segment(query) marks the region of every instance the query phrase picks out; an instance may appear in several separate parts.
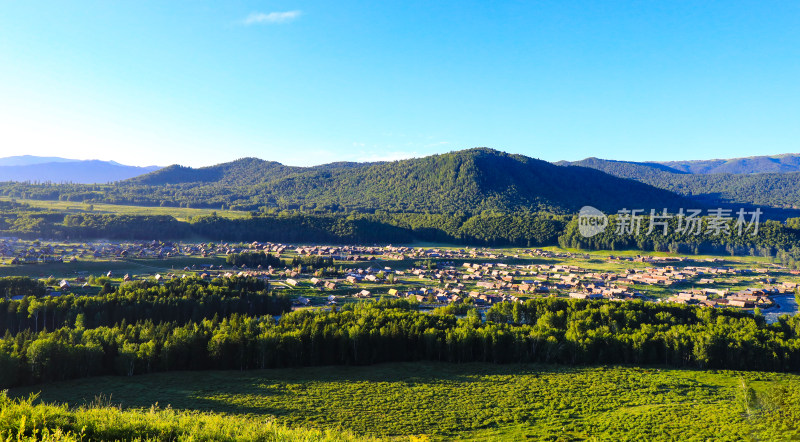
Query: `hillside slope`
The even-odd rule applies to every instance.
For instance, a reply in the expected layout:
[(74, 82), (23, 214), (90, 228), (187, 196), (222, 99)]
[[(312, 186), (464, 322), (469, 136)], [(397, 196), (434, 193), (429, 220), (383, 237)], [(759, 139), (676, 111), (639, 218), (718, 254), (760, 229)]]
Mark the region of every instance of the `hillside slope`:
[(42, 186), (17, 184), (0, 186), (0, 193), (10, 197), (124, 204), (261, 210), (267, 208), (302, 209), (326, 212), (389, 210), (397, 212), (474, 213), (489, 211), (511, 212), (544, 210), (559, 213), (573, 213), (586, 204), (611, 212), (626, 207), (647, 208), (686, 207), (689, 203), (679, 195), (638, 182), (617, 177), (587, 167), (561, 166), (520, 155), (514, 155), (486, 148), (477, 148), (393, 162), (363, 163), (342, 162), (312, 167), (296, 167), (250, 158), (198, 169), (173, 166), (112, 185), (91, 187), (78, 185)]
[(753, 205), (782, 208), (800, 208), (800, 172), (734, 174), (730, 173), (689, 173), (657, 163), (642, 163), (606, 160), (594, 158), (588, 158), (584, 160), (563, 164), (592, 168), (619, 177), (635, 180), (656, 187), (674, 192), (708, 204), (730, 204)]
[(178, 165), (172, 165), (156, 171), (130, 179), (128, 184), (154, 185), (177, 184), (194, 183), (192, 184), (209, 183), (243, 186), (257, 184), (280, 178), (302, 170), (304, 168), (285, 166), (277, 162), (264, 161), (256, 158), (243, 158), (230, 162), (196, 169)]
[[(616, 210), (622, 207), (678, 207), (682, 202), (681, 197), (640, 183), (611, 176), (589, 168), (569, 166), (564, 167), (520, 155), (513, 155), (486, 148), (478, 148), (421, 158), (381, 163), (336, 163), (308, 168), (291, 167), (255, 159), (245, 159), (201, 169), (182, 168), (173, 166), (126, 182), (109, 190), (109, 194), (141, 193), (143, 184), (148, 186), (148, 192), (164, 200), (191, 201), (190, 205), (226, 205), (237, 208), (251, 209), (263, 206), (285, 207), (296, 206), (326, 210), (379, 209), (398, 211), (470, 212), (488, 210), (510, 211), (529, 210), (550, 210), (558, 212), (574, 212), (584, 205), (593, 205), (601, 209)], [(159, 186), (169, 183), (169, 189)]]

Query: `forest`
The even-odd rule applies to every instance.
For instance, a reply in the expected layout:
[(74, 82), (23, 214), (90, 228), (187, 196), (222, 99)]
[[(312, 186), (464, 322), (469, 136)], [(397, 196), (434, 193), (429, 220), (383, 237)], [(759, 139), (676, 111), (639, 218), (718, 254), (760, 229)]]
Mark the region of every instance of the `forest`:
[(15, 202), (13, 208), (0, 211), (0, 235), (34, 239), (39, 238), (85, 240), (101, 238), (123, 240), (175, 240), (197, 237), (218, 241), (250, 241), (341, 243), (406, 243), (418, 240), (469, 244), (538, 246), (556, 244), (558, 238), (571, 216), (545, 213), (526, 213), (508, 214), (489, 212), (472, 215), (465, 213), (445, 214), (423, 213), (378, 213), (325, 214), (296, 211), (283, 211), (275, 213), (251, 213), (249, 217), (233, 219), (212, 215), (195, 217), (188, 221), (179, 221), (170, 215), (133, 215), (85, 213), (75, 214), (33, 208)]
[[(621, 250), (632, 249), (692, 254), (703, 253), (783, 257), (786, 264), (790, 258), (800, 263), (800, 218), (788, 218), (785, 224), (771, 220), (760, 220), (757, 236), (752, 227), (740, 235), (735, 216), (725, 221), (725, 227), (719, 234), (708, 229), (709, 216), (701, 218), (699, 231), (678, 233), (678, 219), (670, 219), (666, 235), (659, 229), (649, 233), (650, 215), (641, 217), (639, 233), (620, 234), (616, 233), (617, 215), (609, 215), (610, 226), (599, 234), (587, 238), (579, 232), (577, 216), (552, 214), (543, 212), (506, 214), (497, 212), (440, 214), (428, 213), (316, 214), (297, 211), (284, 211), (276, 213), (253, 213), (248, 217), (234, 219), (213, 215), (195, 217), (185, 222), (166, 215), (71, 214), (33, 208), (19, 203), (7, 203), (0, 215), (0, 235), (34, 239), (47, 238), (59, 240), (89, 240), (102, 238), (120, 240), (178, 240), (190, 238), (237, 242), (267, 241), (289, 243), (382, 244), (401, 244), (422, 241), (468, 245), (533, 247), (559, 245), (563, 247), (590, 250)], [(259, 264), (274, 265), (270, 261), (242, 263), (254, 268)]]
[[(66, 294), (57, 297), (41, 296), (45, 289), (42, 282), (23, 277), (0, 278), (0, 291), (5, 297), (0, 300), (0, 334), (25, 330), (40, 331), (54, 331), (65, 326), (75, 326), (94, 328), (127, 322), (132, 323), (144, 318), (157, 322), (166, 322), (182, 324), (220, 315), (224, 317), (236, 313), (254, 316), (279, 315), (290, 310), (291, 302), (288, 297), (270, 292), (268, 282), (251, 277), (216, 278), (212, 280), (193, 278), (172, 279), (162, 283), (151, 281), (134, 281), (123, 283), (119, 288), (103, 290), (98, 296), (85, 296)], [(32, 287), (21, 299), (17, 299), (22, 292), (21, 286)]]
[[(464, 317), (457, 317), (446, 309), (423, 313), (416, 304), (403, 299), (350, 304), (330, 310), (298, 310), (290, 313), (283, 299), (264, 292), (264, 286), (257, 281), (238, 279), (205, 283), (194, 279), (157, 286), (134, 284), (87, 302), (68, 297), (54, 300), (52, 305), (39, 305), (33, 295), (18, 301), (5, 300), (0, 307), (7, 312), (2, 324), (5, 334), (0, 343), (0, 388), (107, 374), (126, 375), (174, 370), (245, 369), (332, 365), (367, 365), (387, 362), (420, 361), (511, 363), (537, 362), (573, 365), (594, 364), (628, 364), (717, 369), (793, 371), (800, 370), (800, 317), (783, 317), (776, 323), (767, 325), (762, 317), (738, 311), (640, 302), (618, 302), (539, 298), (520, 303), (500, 303), (490, 308), (483, 319), (476, 309), (469, 309)], [(277, 320), (271, 315), (284, 312)]]
[[(711, 217), (704, 217), (689, 229), (687, 222), (674, 218), (666, 220), (666, 235), (661, 224), (650, 233), (651, 216), (644, 216), (639, 220), (640, 227), (638, 231), (620, 233), (617, 231), (621, 221), (619, 215), (610, 215), (609, 226), (603, 231), (590, 237), (580, 234), (578, 218), (574, 218), (565, 226), (564, 233), (559, 236), (558, 243), (563, 247), (577, 248), (591, 250), (618, 250), (633, 249), (692, 254), (705, 253), (760, 256), (775, 256), (777, 251), (791, 251), (793, 255), (800, 255), (800, 232), (795, 219), (789, 219), (786, 224), (771, 220), (759, 221), (757, 234), (752, 226), (748, 228), (743, 224), (740, 229), (736, 224), (737, 220), (735, 216), (724, 220), (719, 226), (719, 231), (715, 228), (710, 228)], [(657, 224), (665, 220), (653, 219)], [(626, 226), (630, 225), (628, 217)], [(679, 221), (684, 223), (679, 227)]]

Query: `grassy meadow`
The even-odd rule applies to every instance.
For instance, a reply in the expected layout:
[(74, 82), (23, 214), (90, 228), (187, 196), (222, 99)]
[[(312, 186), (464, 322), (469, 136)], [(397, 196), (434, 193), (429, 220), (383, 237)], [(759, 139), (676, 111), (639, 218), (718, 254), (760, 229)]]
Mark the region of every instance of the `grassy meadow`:
[(44, 442), (127, 441), (193, 441), (204, 440), (227, 441), (304, 442), (366, 442), (370, 439), (348, 433), (326, 430), (288, 428), (275, 422), (272, 418), (259, 418), (175, 410), (168, 408), (151, 407), (147, 409), (137, 409), (125, 410), (107, 403), (97, 402), (87, 406), (69, 408), (65, 405), (34, 404), (35, 397), (12, 399), (0, 391), (0, 440), (22, 442), (40, 441)]
[(134, 276), (141, 274), (151, 275), (157, 273), (184, 273), (182, 268), (194, 265), (211, 264), (217, 266), (225, 263), (224, 258), (218, 257), (177, 257), (162, 259), (137, 259), (133, 258), (101, 259), (92, 258), (79, 260), (78, 262), (25, 264), (15, 265), (0, 265), (0, 277), (7, 276), (28, 276), (34, 278), (46, 278), (50, 276), (57, 278), (72, 278), (78, 275), (101, 275), (111, 271), (118, 279), (127, 273)]
[(78, 406), (95, 403), (98, 396), (124, 410), (158, 406), (195, 412), (219, 412), (224, 415), (260, 419), (274, 416), (277, 423), (291, 427), (350, 432), (355, 435), (405, 441), (410, 437), (435, 440), (790, 440), (800, 438), (800, 375), (755, 372), (705, 371), (624, 367), (563, 367), (543, 365), (518, 365), (403, 363), (363, 367), (319, 367), (298, 369), (164, 373), (131, 377), (103, 377), (15, 389), (10, 394), (23, 397), (40, 391), (40, 401)]
[[(250, 212), (244, 211), (168, 207), (124, 205), (97, 203), (90, 204), (71, 201), (38, 200), (14, 198), (16, 202), (29, 205), (34, 208), (46, 209), (66, 213), (83, 213), (129, 215), (170, 215), (181, 221), (186, 221), (191, 218), (201, 216), (208, 216), (214, 213), (221, 217), (233, 219), (250, 217)], [(13, 198), (5, 197), (0, 197), (0, 201), (9, 201)]]

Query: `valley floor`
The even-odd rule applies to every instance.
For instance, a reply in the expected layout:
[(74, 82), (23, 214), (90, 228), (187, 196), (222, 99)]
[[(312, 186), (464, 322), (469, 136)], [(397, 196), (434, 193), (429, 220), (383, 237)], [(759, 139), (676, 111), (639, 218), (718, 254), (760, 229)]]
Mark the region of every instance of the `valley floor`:
[(103, 377), (14, 389), (10, 395), (22, 396), (41, 391), (41, 400), (78, 406), (100, 401), (128, 408), (167, 407), (255, 417), (275, 416), (279, 422), (294, 427), (346, 430), (358, 435), (404, 440), (413, 435), (434, 440), (783, 440), (800, 438), (800, 375), (757, 372), (704, 371), (626, 367), (567, 367), (544, 365), (445, 364), (428, 362), (391, 364), (362, 367), (321, 367), (294, 369), (240, 371), (178, 372), (126, 377)]

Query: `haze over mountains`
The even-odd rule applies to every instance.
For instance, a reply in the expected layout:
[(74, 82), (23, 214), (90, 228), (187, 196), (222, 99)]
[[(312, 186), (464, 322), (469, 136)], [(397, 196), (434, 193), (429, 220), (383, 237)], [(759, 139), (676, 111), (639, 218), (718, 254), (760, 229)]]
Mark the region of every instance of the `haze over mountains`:
[(696, 174), (710, 174), (723, 173), (738, 174), (771, 173), (800, 172), (800, 154), (789, 153), (780, 155), (768, 156), (758, 156), (728, 159), (716, 159), (706, 160), (684, 161), (657, 162), (654, 164), (660, 164), (681, 172)]
[(560, 161), (555, 164), (561, 165), (582, 165), (599, 164), (599, 162), (614, 163), (622, 163), (652, 168), (666, 172), (696, 174), (743, 174), (800, 172), (800, 154), (788, 153), (779, 155), (765, 156), (757, 156), (727, 159), (694, 160), (684, 161), (649, 162), (635, 162), (612, 160), (606, 160), (593, 157), (578, 161)]
[(124, 165), (113, 161), (87, 160), (79, 160), (56, 157), (41, 157), (28, 155), (0, 158), (0, 181), (19, 181), (92, 184), (97, 183), (107, 183), (124, 180), (160, 169), (158, 166), (141, 167)]

